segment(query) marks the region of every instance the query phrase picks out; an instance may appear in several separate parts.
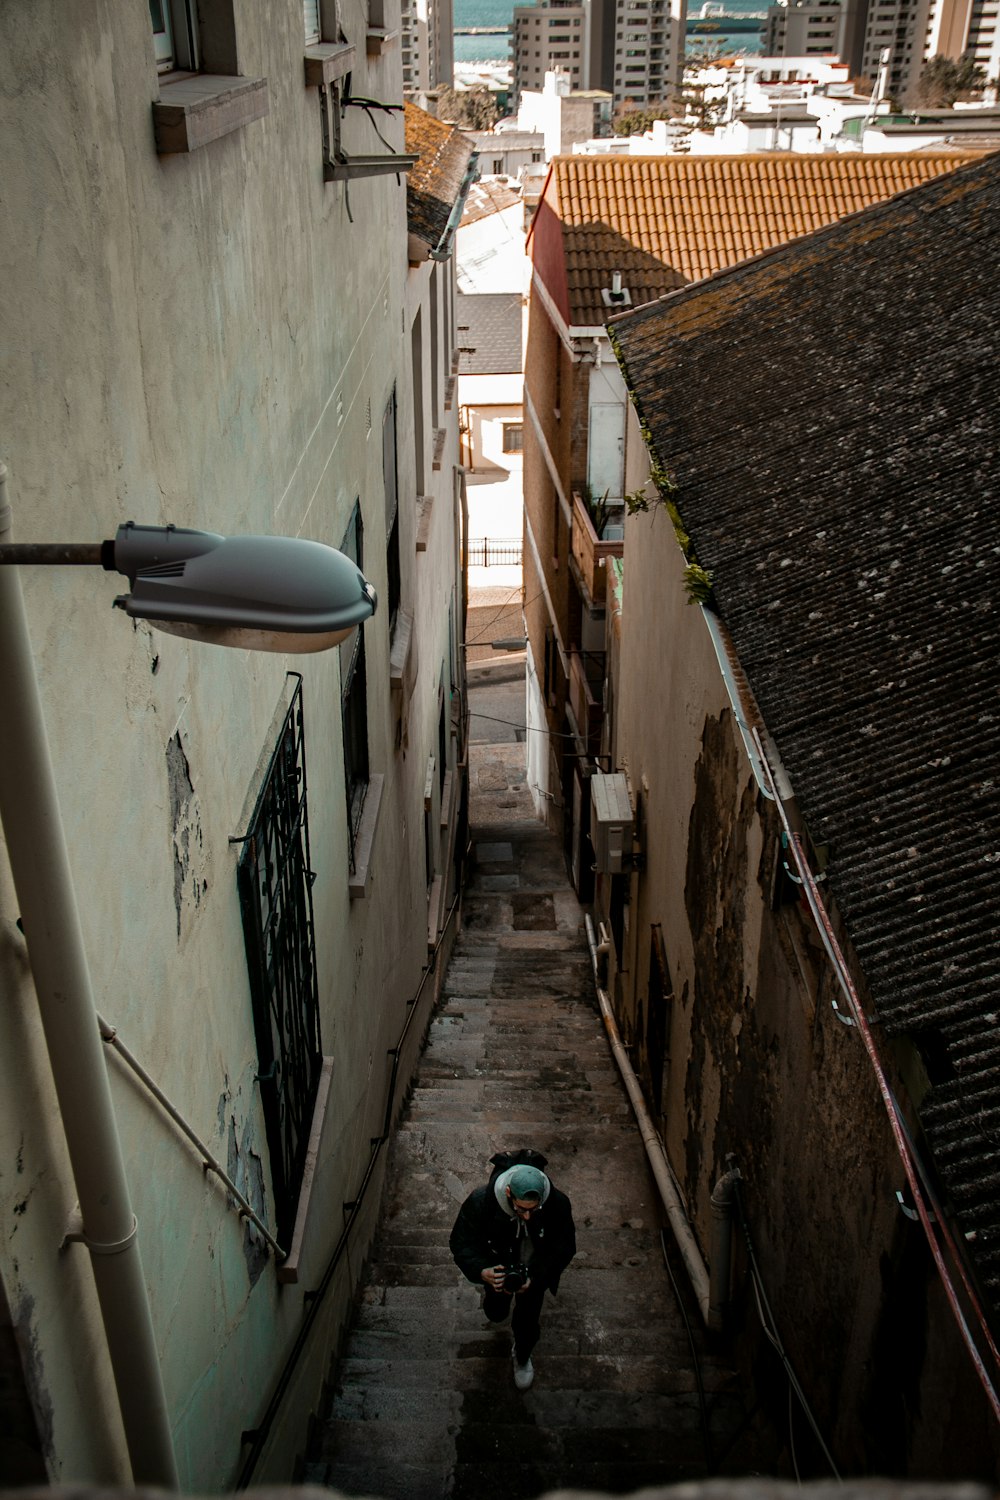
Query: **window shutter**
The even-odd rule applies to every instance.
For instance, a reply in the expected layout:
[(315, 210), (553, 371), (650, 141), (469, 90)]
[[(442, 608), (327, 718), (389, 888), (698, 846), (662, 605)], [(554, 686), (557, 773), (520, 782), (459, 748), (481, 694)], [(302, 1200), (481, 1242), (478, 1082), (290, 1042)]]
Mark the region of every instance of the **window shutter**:
[(321, 38), (319, 0), (303, 0), (304, 24), (304, 40), (307, 45), (318, 42)]

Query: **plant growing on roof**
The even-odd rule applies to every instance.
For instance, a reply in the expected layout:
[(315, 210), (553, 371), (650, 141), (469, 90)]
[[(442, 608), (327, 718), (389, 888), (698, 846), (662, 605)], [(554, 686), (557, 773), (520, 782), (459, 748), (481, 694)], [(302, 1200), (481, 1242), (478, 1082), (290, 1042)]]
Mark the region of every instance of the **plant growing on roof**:
[(684, 587), (688, 597), (688, 603), (707, 604), (710, 600), (713, 582), (713, 575), (711, 571), (700, 566), (697, 562), (691, 561), (686, 566), (684, 570)]
[(609, 337), (631, 401), (637, 412), (641, 434), (649, 455), (651, 481), (656, 495), (650, 496), (646, 486), (624, 496), (625, 504), (629, 515), (653, 511), (661, 505), (666, 511), (672, 524), (677, 542), (685, 559), (684, 584), (689, 603), (705, 604), (711, 600), (713, 573), (699, 564), (676, 502), (677, 486), (673, 475), (659, 457), (649, 425), (643, 417), (636, 395), (629, 382), (626, 368), (615, 330), (608, 327)]

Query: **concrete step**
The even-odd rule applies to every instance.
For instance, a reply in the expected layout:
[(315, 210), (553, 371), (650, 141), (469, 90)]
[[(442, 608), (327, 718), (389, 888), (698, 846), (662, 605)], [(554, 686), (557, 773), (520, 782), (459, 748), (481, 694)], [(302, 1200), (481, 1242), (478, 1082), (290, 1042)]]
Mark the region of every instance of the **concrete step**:
[[(596, 1231), (590, 1229), (572, 1264), (572, 1274), (587, 1269), (634, 1270), (654, 1284), (663, 1275), (661, 1250), (657, 1239), (630, 1231), (618, 1229)], [(447, 1243), (440, 1240), (433, 1229), (415, 1232), (412, 1238), (405, 1233), (406, 1225), (390, 1223), (381, 1228), (374, 1244), (366, 1275), (373, 1282), (378, 1282), (384, 1264), (446, 1267), (449, 1274), (455, 1269)]]
[[(614, 1418), (616, 1425), (632, 1425), (644, 1419), (644, 1395), (665, 1399), (698, 1398), (698, 1384), (689, 1362), (681, 1361), (672, 1366), (652, 1355), (614, 1360), (605, 1356), (556, 1356), (542, 1347), (537, 1357), (538, 1383), (535, 1392), (535, 1411), (547, 1411), (550, 1423), (558, 1409), (562, 1414), (557, 1425), (574, 1425), (582, 1415), (588, 1421), (610, 1422), (612, 1409), (625, 1414)], [(341, 1363), (335, 1409), (342, 1420), (366, 1402), (365, 1413), (370, 1416), (387, 1391), (394, 1391), (403, 1411), (409, 1411), (409, 1402), (423, 1399), (421, 1393), (449, 1390), (471, 1393), (465, 1410), (497, 1402), (496, 1377), (503, 1374), (503, 1403), (520, 1400), (519, 1394), (506, 1379), (506, 1369), (498, 1371), (498, 1358), (483, 1357), (456, 1361), (445, 1359), (367, 1359), (352, 1357)], [(734, 1376), (728, 1369), (704, 1365), (701, 1378), (707, 1396), (721, 1399), (731, 1397)], [(604, 1400), (592, 1419), (585, 1414)], [(499, 1359), (506, 1360), (506, 1342)], [(570, 1402), (560, 1407), (559, 1400)]]
[[(470, 1313), (467, 1318), (449, 1318), (413, 1310), (403, 1312), (396, 1306), (368, 1306), (352, 1328), (347, 1357), (395, 1359), (402, 1358), (476, 1360), (508, 1356), (510, 1332), (488, 1324), (480, 1313)], [(648, 1358), (661, 1361), (664, 1367), (676, 1367), (690, 1361), (690, 1349), (683, 1332), (662, 1323), (639, 1328), (580, 1327), (575, 1323), (560, 1324), (543, 1317), (543, 1333), (536, 1361), (558, 1357), (602, 1359), (614, 1364), (627, 1360)]]
[[(538, 824), (503, 824), (477, 837), (458, 936), (416, 1076), (393, 1140), (380, 1219), (346, 1347), (329, 1383), (332, 1394), (304, 1478), (345, 1492), (404, 1500), (529, 1500), (546, 1491), (572, 1488), (613, 1493), (704, 1478), (708, 1471), (699, 1380), (707, 1403), (707, 1423), (721, 1451), (746, 1424), (744, 1400), (725, 1358), (711, 1350), (695, 1319), (696, 1359), (662, 1259), (662, 1210), (598, 1010), (580, 909), (567, 884), (558, 843)], [(546, 1297), (532, 1388), (523, 1394), (513, 1386), (509, 1327), (487, 1323), (477, 1288), (460, 1275), (448, 1251), (448, 1237), (463, 1198), (489, 1175), (492, 1154), (528, 1145), (548, 1156), (552, 1180), (573, 1199), (579, 1252), (563, 1278), (558, 1298)]]

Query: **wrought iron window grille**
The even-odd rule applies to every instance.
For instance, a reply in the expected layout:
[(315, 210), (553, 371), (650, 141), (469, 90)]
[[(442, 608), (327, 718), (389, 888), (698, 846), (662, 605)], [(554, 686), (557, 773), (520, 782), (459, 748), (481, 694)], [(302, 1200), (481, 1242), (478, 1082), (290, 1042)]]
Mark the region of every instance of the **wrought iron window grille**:
[(258, 1060), (256, 1080), (260, 1088), (271, 1168), (277, 1236), (283, 1245), (291, 1241), (321, 1069), (321, 1048), (312, 892), (315, 877), (310, 859), (302, 686), (302, 677), (298, 679), (245, 836), (237, 870)]

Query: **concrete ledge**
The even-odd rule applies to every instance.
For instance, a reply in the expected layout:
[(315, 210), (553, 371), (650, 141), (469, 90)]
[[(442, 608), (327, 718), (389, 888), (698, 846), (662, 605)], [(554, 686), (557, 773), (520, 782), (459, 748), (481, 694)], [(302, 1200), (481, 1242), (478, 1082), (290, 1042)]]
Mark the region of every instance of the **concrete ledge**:
[(289, 1284), (298, 1283), (302, 1248), (312, 1198), (323, 1128), (328, 1107), (334, 1059), (325, 1055), (322, 1060), (320, 1078), (316, 1097), (291, 1244), (287, 1258), (277, 1266), (278, 1283)]
[(416, 552), (422, 552), (427, 550), (433, 505), (433, 495), (423, 496), (417, 500), (419, 516), (416, 537)]
[(414, 646), (413, 621), (413, 611), (401, 608), (397, 612), (390, 652), (390, 689), (397, 692), (404, 692), (407, 698), (412, 694), (416, 676), (416, 651)]
[(354, 863), (349, 875), (349, 894), (351, 900), (367, 898), (372, 874), (372, 860), (375, 836), (384, 787), (384, 775), (377, 774), (370, 777), (369, 783), (355, 844)]
[(356, 61), (356, 49), (352, 44), (323, 42), (307, 48), (304, 55), (305, 86), (328, 85), (352, 71)]
[(192, 74), (161, 85), (161, 97), (151, 105), (158, 154), (188, 153), (269, 114), (268, 80), (208, 74)]
[(399, 35), (398, 31), (388, 29), (384, 27), (377, 27), (369, 25), (366, 34), (366, 52), (369, 57), (378, 57), (398, 41)]

